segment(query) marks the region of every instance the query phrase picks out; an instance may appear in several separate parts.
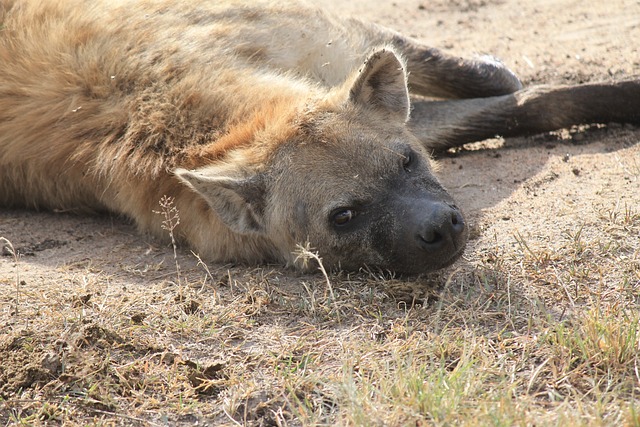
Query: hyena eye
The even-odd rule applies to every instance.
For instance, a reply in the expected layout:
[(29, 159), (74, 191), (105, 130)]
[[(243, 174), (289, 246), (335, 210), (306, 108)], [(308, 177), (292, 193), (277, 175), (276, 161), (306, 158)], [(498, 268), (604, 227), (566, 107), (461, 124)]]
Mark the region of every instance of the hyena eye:
[(341, 226), (345, 225), (353, 219), (356, 215), (356, 211), (352, 209), (346, 209), (342, 208), (333, 212), (331, 216), (332, 223), (337, 226)]
[(414, 162), (415, 156), (414, 152), (408, 151), (403, 155), (402, 164), (402, 165), (405, 170), (405, 171), (410, 172)]

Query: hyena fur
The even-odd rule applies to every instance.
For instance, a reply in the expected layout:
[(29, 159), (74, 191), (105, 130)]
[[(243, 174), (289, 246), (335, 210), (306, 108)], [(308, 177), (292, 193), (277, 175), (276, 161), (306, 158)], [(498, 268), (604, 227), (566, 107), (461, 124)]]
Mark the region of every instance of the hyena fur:
[(328, 266), (355, 269), (364, 265), (415, 275), (451, 264), (462, 254), (467, 238), (467, 225), (459, 208), (433, 175), (428, 152), (498, 135), (506, 136), (540, 132), (585, 122), (639, 122), (640, 86), (637, 80), (570, 87), (538, 87), (523, 89), (518, 79), (500, 63), (489, 58), (468, 60), (450, 56), (385, 28), (353, 19), (339, 18), (313, 7), (290, 3), (202, 0), (0, 0), (0, 205), (72, 211), (108, 211), (131, 217), (141, 230), (163, 237), (162, 218), (153, 212), (164, 195), (173, 197), (181, 219), (175, 234), (203, 257), (212, 261), (283, 262), (296, 266), (296, 245), (309, 243)]

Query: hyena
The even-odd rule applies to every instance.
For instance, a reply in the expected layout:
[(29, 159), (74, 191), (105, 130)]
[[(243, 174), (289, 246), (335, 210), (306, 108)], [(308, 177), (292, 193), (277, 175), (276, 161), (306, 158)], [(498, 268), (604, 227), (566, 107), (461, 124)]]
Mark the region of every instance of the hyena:
[(354, 269), (364, 265), (411, 275), (446, 267), (462, 255), (468, 232), (463, 214), (432, 172), (428, 152), (494, 136), (542, 132), (584, 122), (640, 122), (640, 83), (636, 81), (566, 87), (523, 88), (516, 76), (500, 63), (490, 58), (466, 59), (451, 56), (388, 29), (355, 19), (340, 18), (313, 7), (300, 4), (230, 0), (0, 0), (0, 205), (75, 211), (108, 211), (132, 218), (142, 231), (164, 236), (160, 217), (153, 213), (164, 194), (173, 198), (181, 219), (175, 234), (201, 256), (213, 261), (280, 262), (296, 265), (296, 246), (308, 243), (330, 267)]

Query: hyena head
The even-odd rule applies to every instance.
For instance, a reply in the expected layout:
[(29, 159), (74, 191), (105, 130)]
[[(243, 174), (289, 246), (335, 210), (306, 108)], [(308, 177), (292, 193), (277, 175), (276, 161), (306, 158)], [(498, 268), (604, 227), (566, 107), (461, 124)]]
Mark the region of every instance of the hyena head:
[[(336, 89), (323, 99), (313, 102), (289, 124), (296, 130), (282, 143), (276, 146), (261, 170), (239, 171), (237, 166), (206, 168), (194, 171), (178, 170), (177, 174), (206, 198), (211, 206), (228, 226), (240, 233), (255, 233), (267, 238), (290, 263), (296, 263), (296, 245), (306, 244), (318, 252), (326, 266), (353, 270), (365, 266), (409, 274), (428, 272), (451, 264), (462, 254), (468, 235), (464, 218), (452, 199), (432, 173), (429, 156), (406, 127), (410, 107), (404, 68), (394, 51), (383, 49), (370, 56), (360, 71), (342, 87)], [(236, 170), (231, 174), (223, 169), (230, 167)]]

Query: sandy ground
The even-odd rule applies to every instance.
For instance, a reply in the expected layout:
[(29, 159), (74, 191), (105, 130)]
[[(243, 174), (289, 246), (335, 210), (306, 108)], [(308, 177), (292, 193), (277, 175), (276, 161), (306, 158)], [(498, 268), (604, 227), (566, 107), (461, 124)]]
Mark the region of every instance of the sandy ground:
[[(626, 124), (605, 127), (578, 128), (534, 137), (492, 141), (487, 145), (439, 158), (441, 178), (466, 212), (474, 228), (474, 234), (464, 258), (440, 278), (458, 269), (472, 269), (476, 261), (496, 252), (508, 255), (517, 264), (518, 239), (524, 239), (532, 252), (551, 248), (579, 223), (596, 233), (602, 218), (612, 212), (638, 211), (640, 205), (640, 130)], [(530, 2), (510, 0), (451, 0), (381, 2), (358, 0), (347, 2), (327, 0), (323, 3), (327, 8), (369, 19), (413, 36), (430, 45), (464, 56), (489, 53), (500, 58), (520, 76), (525, 84), (574, 83), (620, 79), (640, 74), (640, 3), (636, 1), (541, 0)], [(162, 292), (176, 276), (172, 249), (138, 233), (126, 219), (114, 217), (90, 217), (59, 213), (0, 209), (0, 236), (9, 240), (21, 255), (17, 264), (5, 248), (0, 259), (0, 337), (48, 311), (47, 302), (76, 298), (85, 294), (102, 299), (122, 299), (133, 293)], [(283, 283), (295, 289), (302, 277), (279, 266), (246, 267), (222, 265), (208, 265), (213, 281), (232, 276), (249, 281), (252, 275), (269, 276), (272, 284)], [(183, 276), (208, 276), (197, 259), (185, 249), (179, 249), (178, 258)], [(21, 283), (17, 317), (15, 295), (16, 281)]]

